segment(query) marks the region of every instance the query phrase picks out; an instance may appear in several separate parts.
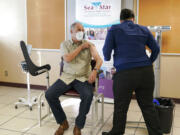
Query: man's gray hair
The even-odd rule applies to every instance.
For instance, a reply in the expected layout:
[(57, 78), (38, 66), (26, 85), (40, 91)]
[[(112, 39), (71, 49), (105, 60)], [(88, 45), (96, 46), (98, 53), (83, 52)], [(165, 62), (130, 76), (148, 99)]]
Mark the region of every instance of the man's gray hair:
[(73, 30), (77, 24), (82, 24), (78, 22), (75, 22), (71, 24), (71, 30)]

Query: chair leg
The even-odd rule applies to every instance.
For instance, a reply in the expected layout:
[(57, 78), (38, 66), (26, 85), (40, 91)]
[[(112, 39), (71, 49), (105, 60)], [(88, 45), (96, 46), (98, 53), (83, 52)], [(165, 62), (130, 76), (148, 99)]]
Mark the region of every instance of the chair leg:
[(44, 94), (44, 92), (43, 92), (39, 95), (38, 102), (38, 122), (40, 127), (41, 127), (42, 113), (41, 99)]
[(98, 99), (95, 99), (95, 120), (98, 121)]
[(97, 98), (97, 102), (99, 100), (101, 100), (101, 117), (100, 118), (101, 124), (104, 124), (104, 95), (103, 94), (99, 94)]
[(101, 123), (104, 124), (104, 95), (102, 93), (101, 98), (102, 102), (101, 103)]
[[(89, 134), (94, 135), (95, 128), (99, 125), (97, 124), (101, 124), (99, 131), (101, 129), (104, 123), (104, 98), (103, 94), (97, 94), (99, 95), (95, 95), (97, 96), (93, 98), (92, 107), (92, 120), (91, 133)], [(99, 108), (98, 110), (98, 101), (100, 98), (102, 102), (101, 103), (101, 115), (98, 119)]]
[(92, 124), (90, 134), (93, 135), (94, 135), (95, 121), (94, 117), (95, 109), (95, 101), (93, 96), (92, 107), (91, 121)]
[[(47, 114), (46, 115), (42, 117), (42, 109), (41, 102), (42, 100), (41, 99), (44, 94), (45, 96), (45, 92), (43, 92), (39, 95), (38, 102), (39, 103), (38, 106), (39, 111), (38, 118), (39, 126), (41, 126), (41, 124), (42, 120), (48, 116), (49, 116), (50, 112), (50, 108), (48, 104), (47, 105)], [(47, 70), (46, 74), (47, 73), (46, 77), (47, 81), (47, 90), (49, 87), (49, 73)]]
[[(49, 87), (49, 72), (47, 70), (46, 80), (47, 78), (47, 90)], [(47, 105), (47, 113), (49, 116), (50, 112), (50, 108), (48, 104)]]

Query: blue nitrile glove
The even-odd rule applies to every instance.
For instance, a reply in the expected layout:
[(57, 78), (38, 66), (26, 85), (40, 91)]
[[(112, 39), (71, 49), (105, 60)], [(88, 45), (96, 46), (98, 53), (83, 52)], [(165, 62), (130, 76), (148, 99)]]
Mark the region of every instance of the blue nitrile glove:
[(160, 105), (159, 101), (157, 99), (153, 99), (153, 103), (157, 105)]

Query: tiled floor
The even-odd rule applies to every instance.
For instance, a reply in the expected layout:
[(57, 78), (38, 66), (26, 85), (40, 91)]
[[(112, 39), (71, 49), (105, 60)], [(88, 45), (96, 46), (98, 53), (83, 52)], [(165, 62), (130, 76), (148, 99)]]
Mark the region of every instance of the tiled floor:
[[(18, 99), (20, 97), (26, 97), (26, 89), (8, 87), (0, 86), (0, 135), (54, 135), (55, 130), (59, 127), (58, 126), (55, 121), (53, 116), (51, 115), (42, 122), (42, 126), (40, 127), (39, 128), (37, 119), (38, 111), (37, 106), (34, 106), (32, 111), (31, 111), (26, 107), (20, 107), (17, 109), (15, 109), (14, 104)], [(78, 109), (80, 100), (71, 98), (62, 97), (60, 98), (64, 107), (64, 109), (67, 115), (70, 126), (69, 130), (65, 132), (65, 134), (63, 135), (73, 135), (72, 131), (74, 126), (74, 122), (75, 118), (78, 113)], [(95, 131), (94, 135), (101, 135), (101, 132), (110, 130), (112, 126), (113, 106), (113, 104), (105, 104), (105, 119), (104, 124), (103, 126), (99, 125)], [(139, 124), (141, 123), (127, 123), (127, 127), (126, 130), (125, 135), (148, 135), (146, 128), (139, 128), (141, 127), (145, 127), (145, 123)], [(135, 100), (132, 100), (130, 106), (127, 120), (130, 121), (143, 121), (142, 115), (140, 110)], [(173, 131), (174, 132), (170, 134), (172, 135), (180, 135), (180, 104), (176, 104)], [(91, 113), (89, 113), (87, 117), (87, 120), (86, 125), (82, 132), (82, 135), (90, 135), (90, 127), (91, 129), (90, 117)], [(32, 96), (38, 96), (41, 91), (36, 90), (32, 90)], [(46, 110), (44, 106), (43, 108), (43, 114), (47, 113), (46, 112)], [(127, 128), (131, 126), (139, 127), (137, 128)]]

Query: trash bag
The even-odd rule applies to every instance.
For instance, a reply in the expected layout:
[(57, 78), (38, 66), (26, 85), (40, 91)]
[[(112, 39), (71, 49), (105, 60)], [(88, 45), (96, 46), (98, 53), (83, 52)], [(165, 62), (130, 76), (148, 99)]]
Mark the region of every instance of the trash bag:
[(167, 134), (171, 132), (171, 129), (174, 116), (174, 110), (175, 104), (173, 100), (169, 98), (155, 98), (153, 101), (155, 105), (155, 109), (156, 108), (159, 115), (160, 122), (160, 126), (163, 133)]

